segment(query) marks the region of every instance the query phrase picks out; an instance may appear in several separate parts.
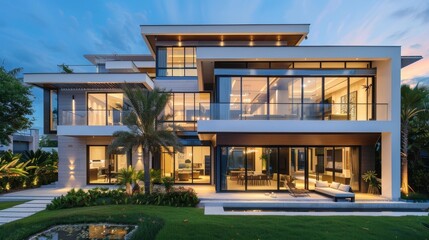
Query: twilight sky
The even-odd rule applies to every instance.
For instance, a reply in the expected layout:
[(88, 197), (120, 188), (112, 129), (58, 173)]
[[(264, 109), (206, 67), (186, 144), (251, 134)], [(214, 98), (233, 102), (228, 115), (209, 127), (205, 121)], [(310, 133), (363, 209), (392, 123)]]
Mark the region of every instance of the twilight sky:
[[(149, 53), (139, 32), (139, 24), (194, 24), (269, 23), (306, 23), (310, 24), (309, 38), (301, 45), (402, 45), (402, 55), (422, 55), (424, 59), (402, 70), (402, 82), (413, 84), (419, 82), (429, 85), (429, 1), (425, 0), (299, 0), (294, 1), (284, 0), (137, 0), (130, 1), (118, 0), (16, 0), (10, 1), (2, 0), (0, 11), (0, 64), (9, 69), (22, 66), (25, 72), (58, 72), (58, 64), (66, 63), (70, 65), (89, 64), (81, 55), (91, 53), (130, 53), (134, 54)], [(35, 89), (35, 128), (42, 128), (42, 103), (40, 90)]]

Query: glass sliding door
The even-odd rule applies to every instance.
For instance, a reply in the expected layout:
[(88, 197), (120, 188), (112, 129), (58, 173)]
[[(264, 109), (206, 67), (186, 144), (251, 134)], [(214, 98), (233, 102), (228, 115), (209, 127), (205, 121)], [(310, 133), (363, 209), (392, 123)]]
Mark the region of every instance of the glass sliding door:
[(242, 108), (241, 119), (259, 120), (263, 119), (267, 119), (268, 109), (267, 79), (266, 77), (242, 77), (242, 94), (241, 92), (242, 99)]
[(302, 95), (301, 78), (275, 77), (269, 78), (269, 101), (270, 119), (287, 120), (297, 120), (301, 118), (301, 109)]
[(350, 110), (350, 120), (368, 120), (372, 119), (372, 109), (371, 105), (372, 101), (372, 78), (364, 77), (350, 77), (350, 92), (349, 96)]
[(236, 191), (244, 191), (246, 186), (246, 178), (245, 180), (246, 173), (245, 148), (243, 147), (221, 147), (221, 190)]
[(124, 100), (123, 93), (88, 93), (87, 101), (88, 121), (88, 125), (96, 126), (109, 125), (122, 125), (123, 121), (123, 116)]
[[(210, 146), (186, 146), (181, 150), (184, 152), (175, 152), (172, 156), (165, 148), (161, 153), (161, 173), (163, 177), (174, 177), (175, 183), (184, 184), (207, 184), (211, 183), (211, 150)], [(173, 152), (172, 148), (169, 150)]]
[[(174, 163), (174, 156), (168, 152), (165, 148), (162, 148), (161, 153), (161, 176), (164, 177), (174, 177), (174, 168), (175, 170)], [(173, 150), (170, 146), (170, 152), (173, 152)]]
[(273, 181), (273, 175), (278, 174), (273, 172), (277, 169), (277, 148), (268, 148), (254, 147), (256, 148), (246, 147), (247, 163), (248, 167), (246, 180), (247, 184), (247, 190), (277, 190), (277, 185)]
[(322, 161), (321, 163), (323, 164), (323, 158), (320, 157), (320, 148), (310, 147), (308, 148), (307, 149), (307, 167), (306, 180), (307, 178), (306, 185), (306, 189), (313, 190), (314, 190), (315, 184), (318, 179), (319, 181), (318, 174), (318, 168), (320, 159)]
[(107, 119), (108, 125), (122, 125), (123, 119), (123, 112), (122, 112), (124, 104), (123, 99), (123, 93), (108, 93), (107, 96)]
[(303, 104), (302, 109), (303, 115), (303, 119), (314, 120), (323, 120), (323, 115), (322, 108), (323, 110), (322, 91), (323, 91), (322, 86), (322, 77), (304, 77), (302, 86), (303, 92)]
[(325, 80), (325, 101), (324, 99), (325, 105), (325, 119), (332, 120), (349, 120), (349, 109), (348, 102), (349, 104), (348, 85), (348, 77), (326, 77)]
[(91, 93), (89, 94), (88, 95), (88, 100), (87, 104), (88, 110), (88, 125), (106, 125), (106, 94), (104, 93)]
[(330, 183), (334, 181), (344, 184), (350, 185), (354, 191), (360, 191), (360, 168), (359, 147), (316, 147), (312, 146), (298, 147), (220, 147), (220, 187), (221, 191), (262, 191), (289, 190), (288, 183), (292, 178), (296, 188), (314, 190), (316, 181), (327, 181)]
[(118, 175), (121, 170), (127, 168), (129, 164), (131, 157), (127, 154), (107, 154), (107, 146), (88, 146), (87, 150), (88, 152), (88, 178), (87, 182), (90, 184), (110, 184), (117, 183), (118, 179)]

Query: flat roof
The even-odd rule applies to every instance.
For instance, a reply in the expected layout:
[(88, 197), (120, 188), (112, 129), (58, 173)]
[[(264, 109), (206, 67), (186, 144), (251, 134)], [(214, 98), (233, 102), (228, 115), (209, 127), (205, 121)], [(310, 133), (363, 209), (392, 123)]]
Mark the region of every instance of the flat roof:
[(94, 65), (95, 65), (99, 63), (104, 63), (107, 61), (154, 61), (154, 59), (152, 55), (148, 54), (87, 54), (83, 56)]
[(424, 58), (421, 56), (401, 56), (401, 68), (403, 68), (412, 64)]
[(256, 42), (259, 41), (278, 41), (287, 42), (287, 46), (295, 46), (305, 39), (309, 32), (309, 24), (224, 24), (211, 24), (209, 25), (141, 25), (141, 34), (152, 54), (155, 55), (156, 41), (163, 41), (169, 42), (186, 41), (210, 42), (215, 41), (248, 41), (252, 40)]

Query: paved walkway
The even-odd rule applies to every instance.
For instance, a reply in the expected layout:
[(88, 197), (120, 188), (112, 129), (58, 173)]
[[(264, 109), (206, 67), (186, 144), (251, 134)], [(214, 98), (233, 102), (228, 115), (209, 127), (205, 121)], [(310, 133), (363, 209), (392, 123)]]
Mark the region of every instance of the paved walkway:
[(0, 225), (21, 219), (27, 217), (45, 209), (46, 205), (50, 203), (52, 199), (47, 199), (43, 200), (33, 200), (7, 209), (1, 210), (0, 211)]

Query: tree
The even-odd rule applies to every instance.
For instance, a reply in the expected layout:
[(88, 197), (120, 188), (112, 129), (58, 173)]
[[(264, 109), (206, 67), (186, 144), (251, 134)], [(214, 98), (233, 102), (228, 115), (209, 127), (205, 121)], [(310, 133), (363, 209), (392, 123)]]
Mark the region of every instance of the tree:
[(7, 72), (1, 65), (0, 67), (0, 135), (0, 143), (5, 145), (10, 143), (10, 139), (9, 136), (18, 131), (30, 128), (34, 119), (27, 117), (33, 113), (31, 96), (32, 96), (30, 87), (25, 85), (15, 77), (22, 70), (20, 67)]
[(47, 135), (44, 135), (40, 138), (39, 143), (39, 147), (58, 147), (58, 142), (50, 139)]
[(163, 146), (171, 155), (172, 153), (169, 147), (173, 147), (177, 150), (181, 152), (182, 146), (176, 134), (167, 126), (162, 122), (170, 117), (163, 114), (164, 109), (170, 99), (170, 94), (163, 92), (158, 89), (151, 91), (135, 86), (124, 84), (122, 87), (125, 95), (128, 99), (130, 107), (130, 113), (125, 116), (124, 122), (130, 131), (118, 131), (113, 134), (114, 139), (109, 147), (109, 152), (125, 152), (136, 147), (141, 148), (143, 152), (144, 182), (144, 189), (146, 194), (150, 192), (150, 175), (149, 162), (150, 154), (158, 153)]
[(424, 112), (427, 107), (426, 102), (428, 99), (429, 93), (428, 89), (424, 87), (419, 87), (419, 84), (413, 88), (407, 85), (402, 85), (401, 88), (401, 166), (401, 177), (402, 183), (401, 185), (402, 193), (407, 196), (409, 192), (408, 175), (408, 158), (409, 138), (410, 122), (414, 120), (420, 113)]

